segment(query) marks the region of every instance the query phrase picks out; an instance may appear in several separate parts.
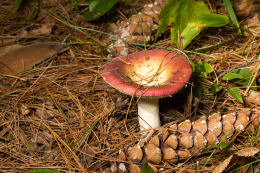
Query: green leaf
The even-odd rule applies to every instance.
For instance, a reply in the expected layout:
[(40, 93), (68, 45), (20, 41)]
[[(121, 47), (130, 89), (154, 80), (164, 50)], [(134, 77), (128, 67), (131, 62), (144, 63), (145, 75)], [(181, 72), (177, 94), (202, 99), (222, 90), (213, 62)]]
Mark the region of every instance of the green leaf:
[(239, 24), (238, 23), (236, 16), (232, 7), (232, 5), (230, 1), (231, 0), (223, 0), (225, 6), (228, 12), (229, 16), (230, 17), (233, 24), (236, 28), (238, 33), (238, 35), (242, 36), (240, 35), (242, 35)]
[(252, 72), (250, 70), (246, 69), (237, 69), (239, 70), (234, 70), (231, 72), (235, 73), (236, 72), (241, 75), (245, 78), (251, 77), (252, 76)]
[(181, 34), (182, 39), (183, 38), (182, 42), (183, 48), (187, 47), (190, 43), (202, 30), (203, 29), (207, 27), (218, 27), (223, 26), (229, 23), (229, 20), (227, 16), (216, 14), (203, 14), (194, 20), (189, 22)]
[(155, 173), (155, 172), (146, 162), (142, 165), (141, 172), (142, 173)]
[(36, 170), (28, 172), (31, 173), (61, 173), (57, 171), (56, 170), (46, 169), (45, 169), (38, 169)]
[[(169, 25), (171, 28), (171, 42), (176, 44), (178, 48), (185, 48), (191, 41), (194, 38), (200, 33), (203, 28), (208, 27), (218, 27), (226, 25), (229, 21), (228, 17), (223, 15), (215, 14), (211, 14), (211, 13), (207, 6), (203, 1), (185, 0), (172, 0), (167, 2), (165, 6), (159, 15), (159, 24), (158, 31), (156, 35), (156, 40), (160, 34), (164, 32)], [(183, 41), (179, 44), (180, 39)]]
[(205, 62), (200, 61), (200, 62), (197, 63), (195, 70), (195, 74), (203, 78), (207, 78), (208, 76), (206, 75), (210, 73), (214, 70), (211, 65)]
[(243, 76), (239, 74), (230, 72), (230, 73), (225, 74), (222, 78), (222, 80), (228, 80), (239, 79), (243, 79)]
[(84, 20), (89, 21), (95, 20), (96, 19), (102, 16), (114, 6), (119, 0), (89, 0), (85, 1), (89, 4), (89, 12), (85, 12), (84, 15)]
[(229, 80), (234, 83), (239, 85), (246, 86), (250, 85), (251, 81), (252, 80), (253, 80), (252, 85), (251, 85), (253, 90), (257, 90), (256, 86), (257, 84), (255, 79), (252, 79), (253, 75), (253, 74), (250, 70), (246, 69), (237, 69), (235, 70), (234, 70), (226, 74), (221, 78), (224, 80)]
[(211, 84), (210, 91), (215, 94), (222, 90), (223, 88), (216, 83), (215, 82), (212, 86)]
[(243, 103), (243, 99), (241, 95), (242, 94), (240, 94), (238, 89), (233, 87), (234, 88), (228, 88), (228, 93), (234, 98), (238, 101), (243, 104), (244, 102)]
[(179, 48), (181, 46), (178, 44), (179, 36), (182, 32), (186, 26), (189, 20), (193, 20), (198, 17), (202, 14), (206, 14), (206, 13), (210, 14), (210, 12), (207, 7), (207, 6), (203, 1), (185, 0), (172, 0), (167, 2), (166, 4), (159, 15), (159, 20), (160, 18), (158, 31), (156, 37), (156, 38), (162, 33), (165, 31), (168, 26), (171, 26), (171, 42), (176, 44)]
[(213, 69), (211, 65), (205, 62), (202, 63), (203, 70), (207, 73), (209, 73), (213, 72), (214, 69)]

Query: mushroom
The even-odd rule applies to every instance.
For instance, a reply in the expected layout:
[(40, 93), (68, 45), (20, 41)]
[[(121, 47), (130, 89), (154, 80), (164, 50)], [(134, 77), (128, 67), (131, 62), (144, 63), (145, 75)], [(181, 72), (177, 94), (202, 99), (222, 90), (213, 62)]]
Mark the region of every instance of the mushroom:
[(171, 96), (183, 88), (189, 80), (192, 73), (192, 69), (187, 59), (182, 55), (162, 49), (154, 49), (152, 50), (147, 50), (121, 57), (115, 58), (106, 64), (100, 71), (103, 78), (107, 83), (121, 92), (129, 95), (138, 97), (138, 109), (140, 129), (141, 130), (160, 127), (159, 108), (159, 98)]

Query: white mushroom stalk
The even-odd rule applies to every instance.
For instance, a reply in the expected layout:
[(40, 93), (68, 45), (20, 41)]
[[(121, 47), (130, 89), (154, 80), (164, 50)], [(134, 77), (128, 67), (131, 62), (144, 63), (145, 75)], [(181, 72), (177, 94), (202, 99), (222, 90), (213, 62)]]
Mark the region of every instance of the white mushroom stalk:
[(139, 102), (138, 103), (138, 117), (140, 128), (140, 130), (143, 130), (152, 128), (156, 128), (160, 127), (159, 107), (159, 99), (157, 98), (140, 98)]

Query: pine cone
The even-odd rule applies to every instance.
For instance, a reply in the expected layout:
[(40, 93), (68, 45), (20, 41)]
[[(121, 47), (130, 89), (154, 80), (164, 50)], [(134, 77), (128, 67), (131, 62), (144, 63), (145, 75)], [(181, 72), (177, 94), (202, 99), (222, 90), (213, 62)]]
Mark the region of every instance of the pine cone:
[(108, 46), (108, 50), (111, 54), (113, 56), (124, 56), (128, 55), (128, 49), (127, 42), (139, 43), (143, 44), (149, 42), (153, 40), (153, 34), (157, 29), (159, 20), (158, 15), (165, 4), (167, 0), (155, 0), (155, 2), (154, 3), (146, 4), (142, 10), (136, 15), (131, 16), (128, 20), (129, 21), (125, 21), (117, 22), (117, 27), (118, 29), (114, 32), (116, 36), (111, 36), (110, 39), (115, 39), (117, 40)]
[[(237, 136), (237, 134), (244, 130), (251, 130), (254, 128), (258, 128), (260, 121), (260, 110), (256, 109), (252, 110), (247, 109), (243, 109), (237, 113), (230, 113), (223, 115), (219, 113), (215, 113), (207, 117), (203, 116), (198, 119), (194, 122), (187, 120), (178, 124), (171, 125), (170, 127), (161, 129), (157, 131), (153, 137), (152, 137), (142, 145), (137, 144), (136, 146), (130, 148), (126, 154), (121, 150), (119, 160), (124, 154), (124, 160), (133, 163), (129, 164), (124, 163), (126, 170), (130, 172), (140, 172), (140, 166), (143, 162), (147, 162), (153, 164), (162, 164), (163, 162), (167, 162), (171, 164), (174, 164), (180, 161), (185, 160), (200, 153), (204, 149), (208, 146), (218, 144), (220, 140), (221, 142), (228, 140), (233, 136)], [(157, 170), (153, 165), (153, 169), (157, 171)]]

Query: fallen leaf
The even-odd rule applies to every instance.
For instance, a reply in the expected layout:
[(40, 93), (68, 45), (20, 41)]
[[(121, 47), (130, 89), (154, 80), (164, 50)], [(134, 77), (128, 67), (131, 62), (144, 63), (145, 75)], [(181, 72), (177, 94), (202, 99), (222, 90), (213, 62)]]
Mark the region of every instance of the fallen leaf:
[(213, 173), (222, 173), (226, 168), (229, 164), (231, 160), (233, 157), (233, 155), (230, 156), (218, 165), (213, 171)]
[(249, 157), (253, 156), (259, 152), (260, 152), (260, 149), (259, 149), (255, 147), (249, 147), (242, 149), (235, 153), (237, 156), (244, 157)]
[(60, 43), (56, 42), (44, 42), (42, 43), (37, 43), (25, 46), (18, 45), (14, 45), (0, 50), (0, 51), (4, 53), (0, 53), (0, 72), (13, 75), (22, 72), (31, 68), (36, 64), (56, 54), (62, 49), (62, 45)]

